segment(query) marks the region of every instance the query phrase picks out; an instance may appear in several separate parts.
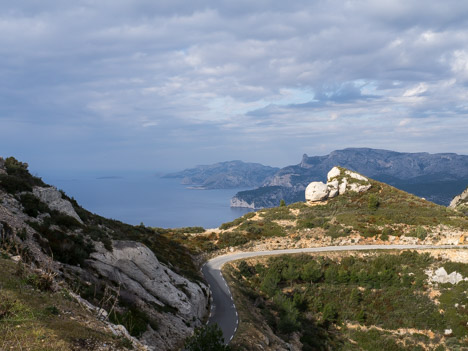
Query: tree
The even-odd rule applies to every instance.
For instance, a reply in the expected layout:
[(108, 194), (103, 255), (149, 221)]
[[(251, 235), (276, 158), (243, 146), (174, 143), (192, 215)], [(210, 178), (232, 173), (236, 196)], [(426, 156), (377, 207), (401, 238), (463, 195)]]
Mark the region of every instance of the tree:
[(185, 349), (188, 351), (231, 351), (231, 348), (227, 345), (224, 344), (224, 339), (222, 335), (222, 331), (217, 324), (213, 324), (202, 327), (196, 329), (194, 334), (186, 340), (185, 345)]
[(286, 204), (284, 199), (281, 199), (280, 202), (280, 207), (282, 207), (286, 206)]

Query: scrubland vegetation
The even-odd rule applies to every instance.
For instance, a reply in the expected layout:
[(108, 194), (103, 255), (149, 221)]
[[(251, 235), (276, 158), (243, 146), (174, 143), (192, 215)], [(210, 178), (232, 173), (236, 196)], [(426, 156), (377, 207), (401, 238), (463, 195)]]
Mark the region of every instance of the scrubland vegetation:
[[(400, 254), (382, 254), (372, 253), (334, 258), (324, 256), (298, 255), (279, 256), (257, 261), (240, 261), (225, 269), (240, 296), (238, 304), (244, 322), (255, 319), (254, 315), (261, 316), (276, 334), (288, 342), (296, 332), (299, 336), (304, 350), (464, 350), (468, 342), (468, 312), (467, 280), (454, 285), (448, 284), (431, 285), (424, 271), (429, 268), (443, 266), (449, 272), (456, 269), (463, 274), (468, 273), (468, 264), (439, 261), (427, 254), (405, 251)], [(241, 331), (236, 340), (239, 347), (249, 349), (241, 340), (249, 338)], [(444, 333), (450, 328), (450, 333)]]
[(399, 190), (386, 184), (371, 180), (372, 187), (364, 193), (349, 192), (331, 199), (311, 205), (301, 202), (295, 203), (288, 206), (281, 206), (249, 213), (230, 222), (222, 224), (217, 232), (195, 235), (179, 232), (172, 238), (189, 248), (194, 253), (200, 253), (219, 250), (229, 247), (237, 247), (246, 246), (255, 241), (278, 237), (308, 237), (314, 232), (319, 233), (323, 237), (329, 237), (333, 239), (358, 235), (363, 238), (373, 238), (385, 241), (391, 236), (398, 237), (403, 235), (407, 237), (414, 237), (422, 241), (431, 235), (436, 239), (441, 226), (455, 230), (468, 231), (468, 217), (461, 212), (435, 204)]

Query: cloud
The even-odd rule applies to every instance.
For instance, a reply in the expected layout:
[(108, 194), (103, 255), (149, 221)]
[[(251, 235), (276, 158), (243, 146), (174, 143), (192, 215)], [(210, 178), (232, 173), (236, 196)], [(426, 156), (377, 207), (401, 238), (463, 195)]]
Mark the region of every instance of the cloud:
[[(154, 154), (148, 150), (164, 150), (180, 162), (192, 162), (194, 156), (186, 157), (182, 151), (189, 148), (205, 159), (193, 163), (209, 162), (207, 156), (217, 160), (252, 157), (254, 161), (268, 160), (271, 149), (285, 158), (273, 160), (287, 165), (292, 154), (313, 153), (315, 147), (323, 150), (358, 145), (424, 150), (443, 145), (445, 151), (468, 153), (468, 142), (461, 132), (467, 132), (468, 63), (467, 4), (456, 1), (437, 2), (368, 0), (343, 2), (338, 0), (281, 2), (265, 0), (255, 1), (154, 1), (104, 0), (99, 2), (46, 0), (40, 2), (18, 1), (0, 3), (0, 130), (8, 130), (13, 122), (25, 126), (23, 133), (32, 146), (35, 140), (58, 154), (62, 148), (51, 147), (64, 142), (59, 133), (75, 133), (105, 154), (110, 142), (117, 150), (125, 149), (141, 158), (141, 164), (148, 165), (143, 159)], [(37, 126), (53, 129), (56, 137), (41, 141), (33, 132)], [(408, 126), (418, 129), (418, 143), (408, 137)], [(25, 148), (9, 137), (9, 149)], [(252, 146), (258, 154), (239, 148), (240, 144)], [(432, 130), (425, 129), (423, 120), (431, 121)], [(278, 139), (286, 152), (273, 144)], [(214, 151), (206, 152), (214, 143), (218, 144)], [(5, 149), (7, 141), (2, 139), (0, 147)], [(437, 128), (444, 133), (432, 134)]]

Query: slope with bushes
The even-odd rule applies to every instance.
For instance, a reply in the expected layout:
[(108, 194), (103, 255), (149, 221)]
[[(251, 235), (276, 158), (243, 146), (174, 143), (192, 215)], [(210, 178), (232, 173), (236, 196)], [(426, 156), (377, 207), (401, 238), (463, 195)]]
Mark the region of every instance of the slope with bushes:
[(376, 252), (317, 255), (293, 255), (245, 260), (230, 265), (223, 269), (235, 291), (236, 302), (242, 322), (233, 344), (244, 350), (261, 350), (284, 349), (286, 344), (293, 345), (293, 349), (310, 350), (438, 350), (463, 350), (468, 341), (467, 313), (468, 299), (465, 292), (468, 288), (468, 278), (455, 284), (435, 282), (432, 272), (442, 267), (448, 272), (456, 271), (463, 277), (468, 277), (468, 261), (455, 263), (444, 257), (444, 252), (421, 253), (404, 251), (403, 252), (381, 253)]
[[(110, 329), (112, 324), (125, 326), (121, 334), (128, 338), (135, 337), (151, 349), (170, 350), (182, 345), (184, 341), (202, 321), (206, 314), (208, 302), (208, 290), (195, 266), (190, 252), (184, 247), (169, 238), (172, 230), (129, 225), (93, 214), (79, 206), (76, 201), (29, 173), (28, 165), (10, 157), (4, 160), (0, 158), (0, 248), (5, 255), (18, 257), (28, 266), (50, 271), (55, 281), (52, 287), (56, 288), (58, 282), (67, 286), (69, 290), (80, 295), (93, 305), (102, 308)], [(200, 228), (188, 228), (184, 231), (200, 231)], [(45, 336), (44, 343), (49, 339)]]

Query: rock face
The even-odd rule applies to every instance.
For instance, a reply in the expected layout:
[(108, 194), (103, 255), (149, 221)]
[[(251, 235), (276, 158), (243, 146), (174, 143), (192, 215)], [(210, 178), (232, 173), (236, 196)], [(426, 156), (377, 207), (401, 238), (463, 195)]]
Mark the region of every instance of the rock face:
[[(98, 273), (116, 284), (120, 285), (121, 293), (127, 300), (143, 309), (157, 321), (158, 328), (157, 332), (149, 330), (143, 334), (142, 339), (146, 344), (151, 346), (155, 350), (171, 350), (176, 348), (177, 342), (190, 335), (206, 313), (206, 307), (208, 303), (208, 289), (204, 284), (192, 282), (172, 271), (167, 267), (160, 263), (154, 253), (141, 243), (130, 241), (113, 241), (113, 252), (107, 251), (102, 247), (98, 247), (98, 251), (92, 254), (88, 262)], [(171, 309), (172, 313), (160, 313)]]
[(337, 150), (323, 156), (309, 156), (304, 154), (300, 163), (282, 168), (273, 176), (267, 179), (260, 188), (236, 194), (236, 197), (249, 203), (254, 202), (259, 207), (273, 207), (278, 205), (276, 201), (280, 195), (274, 196), (274, 193), (280, 194), (282, 198), (288, 203), (304, 201), (304, 190), (311, 181), (325, 181), (327, 172), (334, 166), (339, 166), (359, 173), (376, 180), (383, 182), (426, 199), (445, 206), (449, 204), (451, 199), (465, 189), (468, 182), (468, 156), (449, 153), (440, 154), (418, 153), (403, 153), (391, 151), (366, 148), (349, 148), (342, 150)]
[(67, 200), (62, 198), (62, 194), (54, 187), (34, 187), (33, 194), (37, 197), (43, 202), (47, 204), (52, 210), (55, 210), (74, 218), (82, 224), (83, 223), (81, 219), (75, 211), (71, 203)]
[(310, 202), (320, 201), (340, 195), (344, 194), (347, 191), (364, 192), (370, 189), (371, 185), (368, 179), (357, 173), (337, 167), (333, 167), (327, 174), (327, 183), (325, 184), (321, 182), (312, 182), (306, 187), (305, 194), (306, 201), (312, 201)]
[(460, 195), (454, 197), (452, 201), (450, 203), (449, 207), (454, 208), (455, 208), (462, 205), (468, 205), (468, 188), (462, 192)]

